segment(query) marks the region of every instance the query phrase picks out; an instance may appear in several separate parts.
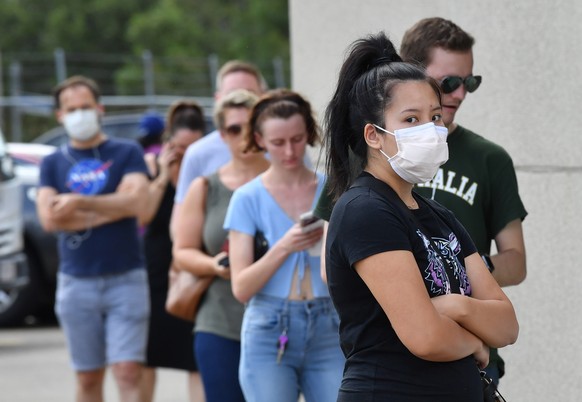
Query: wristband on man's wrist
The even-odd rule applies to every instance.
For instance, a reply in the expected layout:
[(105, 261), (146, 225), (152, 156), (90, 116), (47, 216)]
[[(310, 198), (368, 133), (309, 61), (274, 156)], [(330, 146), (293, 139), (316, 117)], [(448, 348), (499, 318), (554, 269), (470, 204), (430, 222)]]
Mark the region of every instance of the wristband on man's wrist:
[(486, 266), (492, 274), (495, 269), (494, 265), (492, 262), (490, 256), (486, 254), (482, 254), (481, 256)]

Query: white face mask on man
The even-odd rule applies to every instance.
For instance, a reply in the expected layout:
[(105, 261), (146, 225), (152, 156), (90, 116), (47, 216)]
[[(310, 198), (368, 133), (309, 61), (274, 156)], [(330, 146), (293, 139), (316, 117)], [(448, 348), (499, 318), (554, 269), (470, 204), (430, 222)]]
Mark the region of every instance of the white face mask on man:
[(430, 181), (435, 175), (439, 167), (445, 163), (448, 159), (448, 146), (446, 141), (448, 132), (447, 128), (443, 126), (437, 126), (431, 122), (422, 125), (396, 130), (392, 133), (374, 124), (374, 127), (395, 137), (398, 149), (396, 155), (389, 157), (382, 149), (378, 150), (385, 156), (395, 172), (404, 180), (409, 183), (414, 184), (424, 183)]
[(79, 109), (72, 112), (66, 113), (63, 118), (63, 124), (66, 131), (70, 138), (80, 141), (86, 141), (92, 138), (100, 131), (99, 114), (96, 109)]

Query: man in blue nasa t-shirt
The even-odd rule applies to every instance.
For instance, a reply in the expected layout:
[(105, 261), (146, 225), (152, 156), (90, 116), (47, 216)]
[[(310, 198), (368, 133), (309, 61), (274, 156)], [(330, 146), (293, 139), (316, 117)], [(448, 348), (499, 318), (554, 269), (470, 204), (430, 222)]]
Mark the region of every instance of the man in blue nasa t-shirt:
[(92, 79), (76, 75), (60, 83), (54, 90), (57, 120), (64, 125), (70, 141), (42, 161), (37, 206), (41, 224), (45, 230), (58, 233), (60, 263), (55, 310), (66, 337), (77, 380), (77, 401), (101, 400), (103, 395), (103, 383), (106, 366), (110, 365), (120, 393), (120, 401), (141, 401), (140, 380), (145, 353), (149, 312), (149, 301), (147, 277), (139, 243), (136, 217), (147, 201), (147, 170), (140, 147), (135, 143), (110, 139), (101, 131), (100, 118), (104, 110), (99, 101), (99, 88)]

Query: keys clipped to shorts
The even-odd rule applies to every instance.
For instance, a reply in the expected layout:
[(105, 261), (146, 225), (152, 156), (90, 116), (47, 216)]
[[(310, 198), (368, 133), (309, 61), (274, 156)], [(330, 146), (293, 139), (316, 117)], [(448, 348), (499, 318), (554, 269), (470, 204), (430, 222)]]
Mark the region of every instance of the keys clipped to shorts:
[(280, 364), (281, 361), (284, 353), (287, 347), (288, 339), (287, 332), (286, 328), (278, 337), (277, 347), (278, 351), (277, 356), (277, 364)]

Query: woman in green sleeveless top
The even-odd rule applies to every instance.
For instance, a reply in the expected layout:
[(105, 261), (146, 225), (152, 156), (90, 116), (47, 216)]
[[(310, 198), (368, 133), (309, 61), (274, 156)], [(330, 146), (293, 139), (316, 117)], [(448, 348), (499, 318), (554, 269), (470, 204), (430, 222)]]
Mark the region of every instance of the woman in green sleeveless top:
[(243, 128), (247, 124), (250, 110), (257, 100), (256, 96), (247, 91), (237, 90), (226, 96), (217, 104), (215, 112), (215, 123), (232, 154), (232, 160), (210, 176), (198, 178), (191, 184), (183, 204), (183, 209), (174, 240), (173, 255), (178, 268), (187, 270), (198, 276), (211, 276), (215, 277), (202, 302), (196, 318), (194, 348), (199, 369), (202, 376), (207, 402), (220, 401), (245, 401), (238, 381), (238, 367), (240, 352), (240, 330), (244, 306), (236, 300), (232, 294), (228, 264), (224, 259), (228, 252), (227, 233), (223, 228), (224, 217), (233, 191), (267, 169), (269, 164), (262, 153), (243, 152)]

